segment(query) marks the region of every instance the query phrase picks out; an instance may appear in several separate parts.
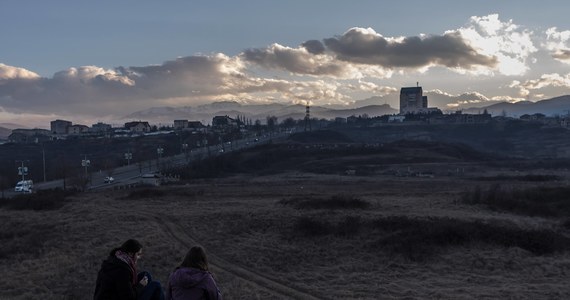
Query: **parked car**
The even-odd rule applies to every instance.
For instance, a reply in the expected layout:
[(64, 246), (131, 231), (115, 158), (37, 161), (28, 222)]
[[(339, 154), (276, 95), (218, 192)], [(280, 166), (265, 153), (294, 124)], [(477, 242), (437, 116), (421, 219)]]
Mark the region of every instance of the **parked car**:
[(107, 176), (106, 178), (105, 176), (104, 183), (112, 183), (114, 182), (114, 178), (110, 176)]
[(24, 181), (19, 181), (15, 187), (15, 192), (21, 192), (28, 193), (32, 193), (33, 183), (33, 181), (31, 180), (22, 180)]

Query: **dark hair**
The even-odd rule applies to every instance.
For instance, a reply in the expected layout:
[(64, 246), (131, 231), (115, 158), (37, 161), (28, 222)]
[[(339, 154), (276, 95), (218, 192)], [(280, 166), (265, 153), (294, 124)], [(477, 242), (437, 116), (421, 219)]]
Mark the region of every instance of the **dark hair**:
[(115, 255), (116, 251), (120, 250), (126, 253), (136, 253), (142, 249), (142, 244), (138, 241), (134, 239), (130, 239), (126, 241), (119, 247), (113, 249), (110, 254), (111, 256)]
[(195, 246), (190, 249), (186, 255), (180, 267), (187, 267), (196, 268), (204, 271), (208, 271), (208, 264), (206, 254), (203, 248), (199, 246)]

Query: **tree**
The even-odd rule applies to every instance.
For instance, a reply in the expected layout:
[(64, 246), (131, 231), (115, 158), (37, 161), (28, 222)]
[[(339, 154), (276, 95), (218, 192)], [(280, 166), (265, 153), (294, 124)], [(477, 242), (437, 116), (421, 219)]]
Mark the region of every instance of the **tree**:
[(268, 116), (266, 117), (267, 123), (267, 125), (270, 132), (273, 132), (275, 128), (275, 127), (278, 123), (278, 118), (275, 116)]
[(291, 117), (287, 118), (280, 124), (284, 127), (287, 128), (291, 128), (295, 126), (296, 124), (296, 120)]

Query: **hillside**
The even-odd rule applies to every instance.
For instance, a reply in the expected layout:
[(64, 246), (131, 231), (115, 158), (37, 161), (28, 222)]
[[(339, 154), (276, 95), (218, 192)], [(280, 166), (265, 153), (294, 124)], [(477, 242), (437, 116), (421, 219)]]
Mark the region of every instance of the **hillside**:
[(0, 128), (0, 139), (7, 139), (10, 134), (11, 134), (12, 130), (12, 129), (1, 127)]
[[(221, 175), (208, 178), (184, 178), (176, 185), (69, 195), (55, 194), (0, 202), (0, 268), (5, 271), (0, 287), (7, 299), (90, 299), (99, 265), (110, 249), (129, 238), (138, 238), (144, 244), (144, 257), (139, 263), (139, 270), (148, 270), (164, 284), (170, 273), (191, 246), (201, 244), (208, 252), (211, 269), (226, 299), (378, 299), (379, 293), (388, 298), (412, 298), (478, 299), (482, 298), (563, 299), (570, 297), (566, 274), (570, 255), (569, 225), (570, 207), (562, 196), (569, 192), (564, 183), (568, 179), (566, 170), (531, 170), (521, 173), (516, 166), (493, 166), (491, 157), (462, 145), (427, 142), (404, 141), (370, 147), (348, 143), (346, 137), (332, 133), (323, 135), (319, 143), (307, 143), (302, 139), (257, 148), (217, 158), (204, 164), (223, 168), (228, 164), (236, 164)], [(547, 195), (548, 202), (536, 196)]]

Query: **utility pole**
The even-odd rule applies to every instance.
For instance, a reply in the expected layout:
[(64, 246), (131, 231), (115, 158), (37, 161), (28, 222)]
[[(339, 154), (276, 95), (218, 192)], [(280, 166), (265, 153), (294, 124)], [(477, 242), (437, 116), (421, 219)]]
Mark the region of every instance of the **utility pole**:
[(132, 158), (132, 153), (129, 149), (124, 155), (125, 159), (127, 160), (127, 164), (128, 166), (130, 165), (130, 161)]
[(87, 170), (90, 165), (90, 160), (87, 159), (87, 155), (85, 154), (81, 154), (85, 157), (84, 158), (81, 163), (81, 164), (85, 169), (85, 179), (87, 183), (88, 181), (88, 172)]
[(42, 145), (42, 153), (43, 169), (43, 182), (45, 183), (47, 181), (46, 178), (46, 172), (45, 155), (45, 150), (43, 142)]

